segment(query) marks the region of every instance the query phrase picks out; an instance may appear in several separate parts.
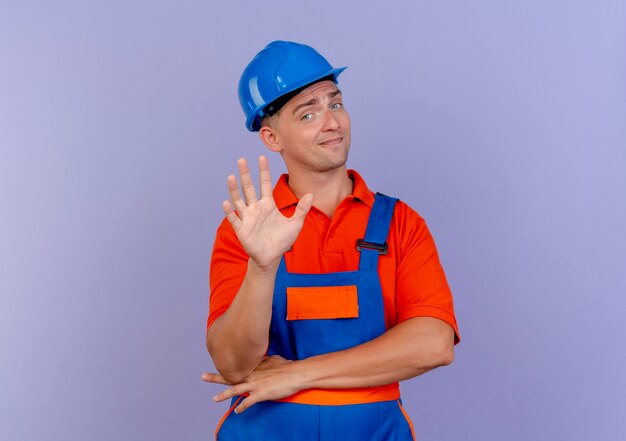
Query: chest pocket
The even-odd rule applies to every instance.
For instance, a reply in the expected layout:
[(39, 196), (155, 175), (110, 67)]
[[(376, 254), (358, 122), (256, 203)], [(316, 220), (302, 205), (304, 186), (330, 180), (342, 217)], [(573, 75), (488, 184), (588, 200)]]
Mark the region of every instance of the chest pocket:
[(361, 322), (364, 318), (359, 316), (359, 300), (357, 284), (336, 285), (332, 284), (325, 285), (324, 275), (320, 275), (318, 282), (307, 286), (287, 286), (285, 311), (282, 316), (288, 330), (287, 335), (295, 359), (301, 359), (325, 353), (338, 351), (358, 345), (362, 342), (361, 333)]
[(344, 286), (289, 287), (286, 288), (287, 304), (287, 314), (286, 318), (288, 321), (301, 320), (326, 319), (336, 319), (359, 318), (359, 313), (358, 294), (356, 285), (348, 285)]

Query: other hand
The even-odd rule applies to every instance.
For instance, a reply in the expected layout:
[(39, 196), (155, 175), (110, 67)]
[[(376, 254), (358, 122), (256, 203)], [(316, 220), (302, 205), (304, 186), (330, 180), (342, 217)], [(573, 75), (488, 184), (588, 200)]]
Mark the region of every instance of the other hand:
[(233, 386), (213, 397), (213, 401), (220, 402), (242, 394), (250, 394), (234, 409), (235, 413), (240, 413), (259, 402), (271, 400), (277, 400), (288, 397), (302, 390), (302, 375), (296, 370), (297, 361), (287, 360), (280, 356), (276, 355), (265, 358), (241, 383), (233, 385), (225, 381), (221, 375), (213, 373), (204, 373), (201, 379), (207, 382)]

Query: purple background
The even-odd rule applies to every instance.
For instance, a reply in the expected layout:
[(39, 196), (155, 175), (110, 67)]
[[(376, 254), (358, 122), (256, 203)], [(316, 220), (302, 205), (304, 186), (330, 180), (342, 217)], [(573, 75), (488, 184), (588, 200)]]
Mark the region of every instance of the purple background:
[[(221, 388), (200, 382), (200, 374), (212, 366), (204, 346), (209, 256), (226, 191), (225, 180), (242, 154), (251, 160), (264, 151), (256, 135), (246, 133), (236, 96), (238, 76), (251, 57), (272, 39), (293, 39), (313, 45), (334, 64), (348, 66), (340, 81), (354, 126), (350, 166), (361, 171), (371, 188), (401, 197), (428, 219), (453, 291), (463, 342), (457, 347), (455, 363), (403, 384), (404, 400), (420, 440), (626, 440), (625, 324), (626, 214), (626, 5), (623, 1), (387, 2), (385, 6), (364, 7), (362, 2), (153, 1), (0, 2), (0, 32), (0, 438), (4, 440), (208, 440), (226, 407), (209, 400)], [(284, 170), (279, 157), (271, 157), (274, 179)]]

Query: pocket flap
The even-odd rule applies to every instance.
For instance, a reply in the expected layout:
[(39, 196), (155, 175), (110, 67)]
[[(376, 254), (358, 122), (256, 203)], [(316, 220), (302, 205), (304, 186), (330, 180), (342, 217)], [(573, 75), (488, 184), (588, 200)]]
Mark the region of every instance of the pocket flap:
[(320, 319), (349, 318), (358, 318), (358, 297), (356, 285), (347, 285), (345, 286), (301, 287), (287, 287), (287, 320)]

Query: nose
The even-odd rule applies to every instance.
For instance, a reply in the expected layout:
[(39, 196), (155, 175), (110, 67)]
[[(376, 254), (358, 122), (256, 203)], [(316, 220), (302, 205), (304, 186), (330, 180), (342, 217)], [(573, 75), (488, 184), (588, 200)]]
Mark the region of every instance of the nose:
[(326, 110), (324, 116), (323, 123), (324, 121), (323, 128), (325, 130), (330, 131), (339, 129), (340, 125), (335, 114), (331, 111), (330, 110)]

